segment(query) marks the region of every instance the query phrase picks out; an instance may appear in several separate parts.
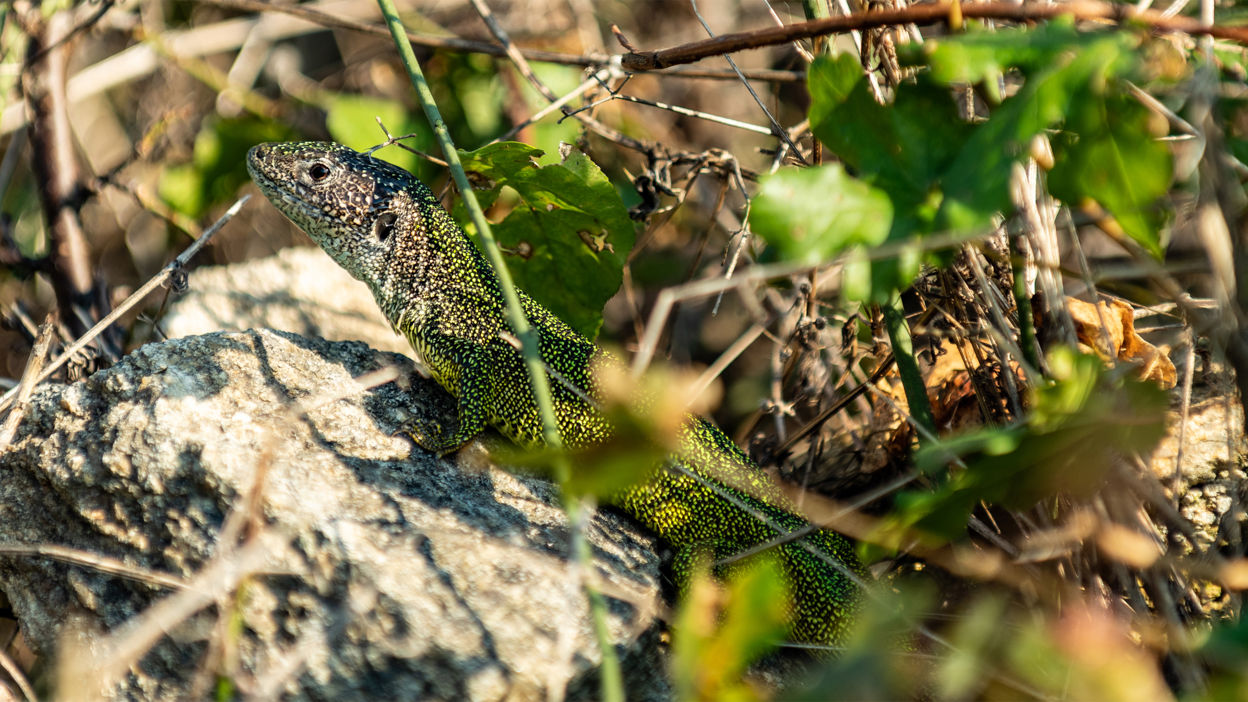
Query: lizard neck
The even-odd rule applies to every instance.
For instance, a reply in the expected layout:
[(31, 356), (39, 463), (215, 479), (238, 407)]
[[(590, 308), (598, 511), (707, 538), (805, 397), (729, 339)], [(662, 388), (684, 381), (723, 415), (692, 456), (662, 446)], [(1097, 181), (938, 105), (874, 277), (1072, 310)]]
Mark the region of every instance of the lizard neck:
[(394, 235), (398, 238), (383, 269), (364, 279), (370, 286), (379, 305), (393, 326), (400, 332), (418, 329), (425, 320), (445, 313), (456, 314), (465, 304), (489, 308), (501, 307), (501, 297), (493, 270), (477, 248), (440, 205), (433, 201), (431, 196), (421, 198), (418, 192), (410, 208), (400, 216)]

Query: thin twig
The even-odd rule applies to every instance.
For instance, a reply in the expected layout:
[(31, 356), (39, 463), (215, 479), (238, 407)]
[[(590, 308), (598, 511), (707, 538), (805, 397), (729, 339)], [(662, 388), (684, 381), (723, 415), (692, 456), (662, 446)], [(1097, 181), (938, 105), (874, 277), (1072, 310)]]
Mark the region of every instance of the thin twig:
[[(802, 164), (806, 166), (806, 162), (786, 131), (778, 122), (731, 56), (725, 55), (724, 57), (747, 90), (758, 107), (764, 114), (771, 125), (773, 134), (782, 140), (793, 152), (795, 157), (801, 160)], [(691, 6), (698, 21), (706, 32), (713, 38), (715, 36), (712, 30), (698, 9), (696, 0), (690, 0)]]
[(26, 556), (50, 559), (129, 579), (138, 582), (173, 590), (182, 590), (188, 586), (188, 581), (170, 574), (128, 564), (121, 560), (83, 550), (52, 544), (25, 544), (0, 542), (0, 556)]
[[(741, 273), (724, 277), (697, 281), (665, 289), (657, 297), (631, 367), (631, 372), (636, 378), (641, 375), (652, 360), (667, 319), (675, 305), (685, 300), (711, 295), (743, 286), (760, 283), (773, 278), (785, 277), (817, 269), (827, 265), (835, 265), (835, 261), (825, 264), (813, 265), (790, 262), (784, 262), (756, 265)], [(865, 259), (871, 261), (888, 259), (915, 248), (924, 251), (937, 250), (977, 238), (955, 233), (927, 236), (917, 243), (910, 241), (889, 242), (873, 247), (865, 253)], [(846, 258), (850, 254), (845, 254), (836, 260)], [(979, 237), (987, 236), (991, 232), (986, 232)]]
[(15, 408), (9, 415), (0, 429), (0, 453), (7, 448), (15, 435), (30, 397), (37, 383), (36, 379), (41, 370), (52, 343), (56, 336), (55, 314), (50, 312), (40, 328), (30, 354), (19, 385), (15, 388), (18, 392)]
[(714, 123), (732, 127), (759, 134), (772, 135), (773, 129), (738, 120), (663, 102), (649, 100), (629, 95), (625, 95), (613, 92), (607, 97), (594, 103), (591, 107), (615, 100), (620, 100), (649, 106), (670, 111), (681, 115), (693, 117)]
[[(521, 75), (545, 98), (553, 104), (563, 102), (555, 93), (540, 80), (532, 70), (523, 54), (511, 41), (507, 33), (494, 18), (493, 14), (483, 0), (472, 0), (474, 7)], [(658, 147), (628, 136), (621, 132), (600, 122), (587, 114), (566, 110), (561, 105), (559, 109), (579, 120), (590, 130), (602, 137), (626, 147), (645, 153), (653, 153)], [(602, 69), (609, 74), (619, 72), (615, 63), (610, 63), (609, 67)]]

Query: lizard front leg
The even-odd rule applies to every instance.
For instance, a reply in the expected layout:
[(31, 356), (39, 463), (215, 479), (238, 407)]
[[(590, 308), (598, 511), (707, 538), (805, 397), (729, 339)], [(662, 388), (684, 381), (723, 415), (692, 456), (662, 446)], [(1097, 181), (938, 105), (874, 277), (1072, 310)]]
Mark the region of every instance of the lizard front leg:
[(487, 425), (487, 416), (483, 397), (472, 393), (464, 393), (459, 396), (457, 406), (457, 420), (453, 428), (446, 426), (443, 422), (429, 419), (418, 419), (411, 422), (400, 431), (410, 436), (417, 445), (441, 457), (457, 451), (483, 431)]
[(421, 447), (442, 456), (455, 452), (485, 429), (488, 423), (488, 375), (490, 367), (485, 349), (466, 341), (441, 334), (426, 333), (422, 335), (408, 334), (409, 340), (418, 351), (433, 378), (448, 392), (457, 399), (457, 420), (453, 429), (438, 420), (416, 419), (402, 429)]

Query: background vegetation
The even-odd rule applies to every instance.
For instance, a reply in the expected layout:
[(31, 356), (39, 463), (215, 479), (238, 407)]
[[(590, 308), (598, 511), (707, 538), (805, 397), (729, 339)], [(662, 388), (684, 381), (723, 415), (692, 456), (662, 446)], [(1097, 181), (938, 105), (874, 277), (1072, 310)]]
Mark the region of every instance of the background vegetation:
[[(684, 697), (1221, 699), (1248, 695), (1248, 633), (1238, 618), (1248, 571), (1243, 538), (1245, 311), (1246, 60), (1238, 7), (1179, 2), (1144, 12), (1106, 4), (937, 6), (560, 1), (492, 4), (497, 31), (486, 29), (481, 4), (401, 2), (400, 12), (517, 282), (579, 328), (637, 360), (706, 367), (693, 386), (723, 385), (716, 421), (789, 486), (809, 518), (855, 536), (878, 581), (847, 647), (774, 688), (740, 673), (775, 644), (776, 583), (760, 576), (726, 586), (698, 582), (675, 618), (672, 677)], [(12, 2), (3, 9), (3, 116), (0, 376), (20, 377), (46, 311), (56, 309), (56, 345), (69, 344), (182, 250), (249, 186), (243, 156), (258, 141), (320, 137), (363, 149), (387, 140), (377, 121), (415, 150), (437, 152), (375, 4), (347, 0), (276, 6), (245, 0), (105, 0), (88, 4)], [(253, 199), (193, 265), (249, 260), (306, 240), (270, 208)], [(163, 290), (97, 340), (63, 372), (77, 378), (158, 337)], [(627, 74), (611, 54), (689, 44), (710, 34), (750, 32), (731, 67), (714, 45), (693, 65)], [(466, 221), (442, 167), (392, 145), (378, 154), (420, 175)], [(764, 29), (859, 10), (834, 33), (817, 29), (775, 40)], [(528, 62), (500, 55), (500, 41), (526, 50)], [(616, 483), (583, 478), (578, 488), (594, 493)], [(635, 69), (654, 56), (635, 52), (621, 64)]]

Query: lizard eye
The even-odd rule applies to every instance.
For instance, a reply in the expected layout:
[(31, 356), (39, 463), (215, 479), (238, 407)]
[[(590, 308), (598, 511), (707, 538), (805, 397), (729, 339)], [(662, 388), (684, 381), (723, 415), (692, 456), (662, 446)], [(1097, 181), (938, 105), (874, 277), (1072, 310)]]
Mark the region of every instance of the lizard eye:
[(331, 169), (323, 163), (317, 162), (309, 166), (307, 173), (312, 182), (317, 183), (324, 181), (331, 173)]
[(374, 233), (378, 240), (383, 243), (389, 238), (393, 231), (398, 216), (391, 212), (387, 212), (379, 216), (374, 223)]

